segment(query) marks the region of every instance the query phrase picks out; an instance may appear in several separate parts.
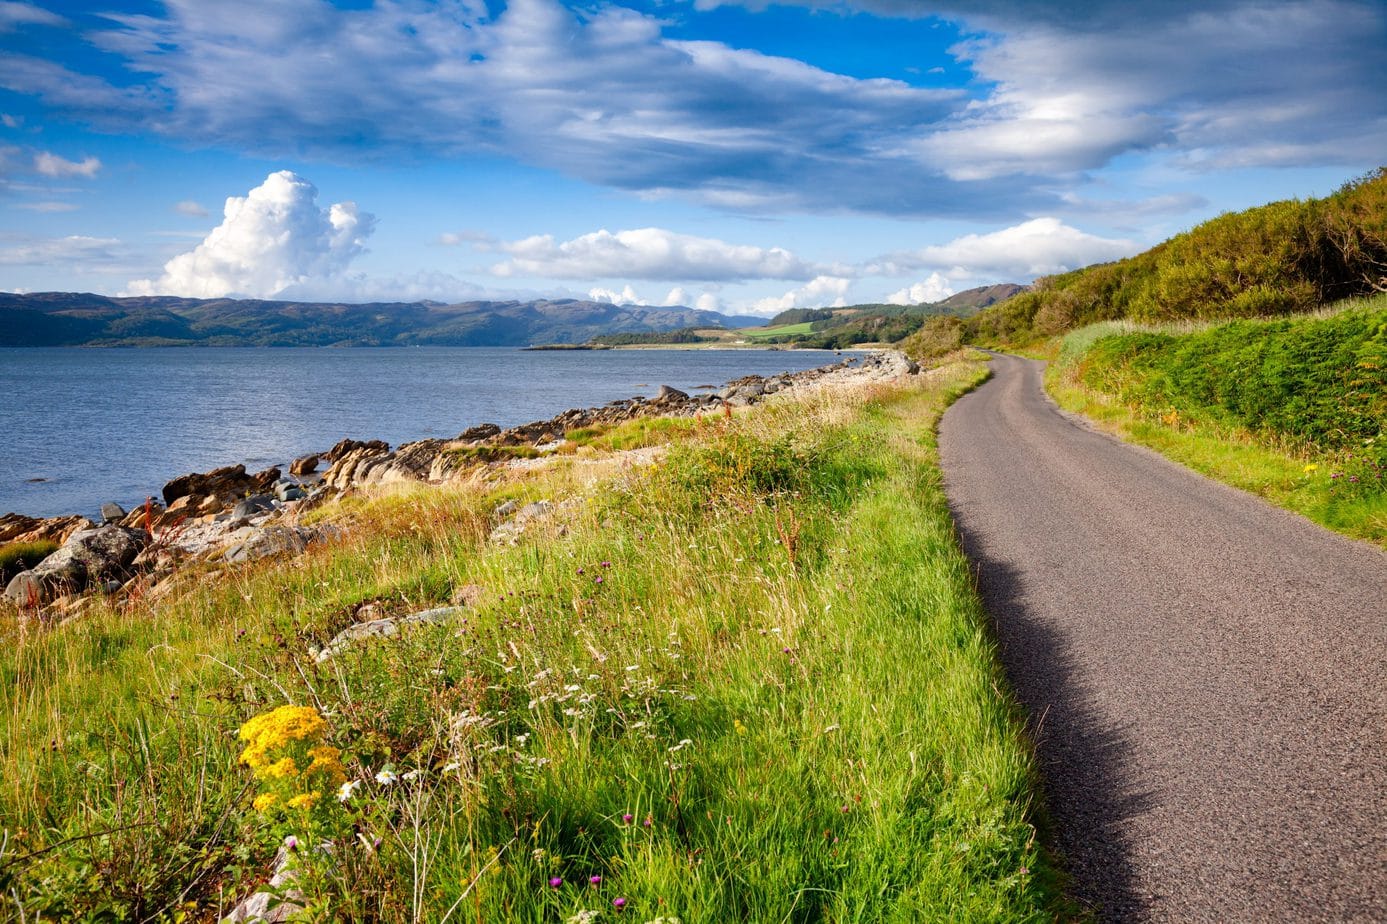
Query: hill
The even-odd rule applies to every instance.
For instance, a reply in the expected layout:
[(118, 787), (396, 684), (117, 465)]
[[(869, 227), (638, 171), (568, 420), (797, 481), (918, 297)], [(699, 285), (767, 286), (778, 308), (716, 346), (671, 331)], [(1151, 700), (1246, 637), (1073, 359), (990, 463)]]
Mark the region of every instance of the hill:
[(1073, 330), (1098, 321), (1125, 319), (1143, 322), (1188, 321), (1283, 316), (1312, 310), (1340, 300), (1387, 291), (1387, 166), (1349, 183), (1327, 198), (1283, 201), (1219, 216), (1133, 257), (1038, 280), (1032, 289), (963, 321), (951, 318), (931, 319), (910, 341), (908, 349), (919, 358), (944, 354), (964, 343), (1020, 345)]
[(756, 317), (737, 317), (682, 307), (650, 308), (568, 299), (521, 301), (476, 301), (454, 304), (427, 302), (357, 304), (164, 297), (117, 298), (85, 293), (0, 294), (0, 346), (521, 346), (539, 343), (581, 343), (598, 334), (621, 332), (656, 332), (686, 328), (744, 327), (765, 322)]
[(928, 318), (938, 316), (967, 317), (986, 307), (1025, 291), (1027, 287), (1010, 283), (1003, 283), (965, 290), (938, 302), (913, 305), (865, 304), (836, 308), (787, 310), (773, 317), (767, 327), (750, 333), (749, 338), (764, 343), (789, 343), (808, 348), (840, 349), (864, 343), (891, 343), (899, 341), (917, 331)]

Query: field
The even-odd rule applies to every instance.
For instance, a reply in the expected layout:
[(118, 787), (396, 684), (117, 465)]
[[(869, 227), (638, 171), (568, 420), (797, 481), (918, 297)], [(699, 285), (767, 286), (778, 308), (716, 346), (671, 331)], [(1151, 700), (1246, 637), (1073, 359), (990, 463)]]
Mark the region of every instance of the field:
[[(346, 539), (293, 559), (222, 572), (195, 571), (143, 598), (100, 602), (71, 624), (41, 628), (7, 616), (1, 667), (0, 883), (13, 919), (214, 919), (263, 881), (286, 837), (296, 887), (311, 919), (470, 921), (1048, 921), (1067, 914), (1052, 865), (1039, 846), (1034, 763), (944, 502), (934, 453), (934, 424), (948, 401), (986, 376), (982, 364), (964, 361), (897, 386), (773, 403), (737, 416), (586, 435), (577, 452), (550, 465), (484, 469), (471, 484), (347, 500), (317, 515), (350, 524)], [(313, 657), (339, 630), (362, 619), (415, 612), (459, 600), (468, 606), (448, 622)], [(497, 542), (495, 507), (506, 500), (550, 502), (512, 542)], [(603, 447), (644, 446), (633, 456)]]

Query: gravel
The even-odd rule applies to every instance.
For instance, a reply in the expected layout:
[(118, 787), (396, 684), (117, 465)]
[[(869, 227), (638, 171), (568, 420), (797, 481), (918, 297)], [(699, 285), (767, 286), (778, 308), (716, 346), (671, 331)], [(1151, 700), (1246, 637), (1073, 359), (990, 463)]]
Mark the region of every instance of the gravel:
[(1049, 842), (1072, 877), (1072, 895), (1104, 921), (1387, 921), (1387, 556), (1106, 435), (1056, 408), (1042, 391), (1042, 364), (998, 355), (992, 380), (954, 405), (941, 423), (940, 446), (948, 496), (996, 630), (1001, 656), (1017, 694), (1031, 714), (1050, 817)]

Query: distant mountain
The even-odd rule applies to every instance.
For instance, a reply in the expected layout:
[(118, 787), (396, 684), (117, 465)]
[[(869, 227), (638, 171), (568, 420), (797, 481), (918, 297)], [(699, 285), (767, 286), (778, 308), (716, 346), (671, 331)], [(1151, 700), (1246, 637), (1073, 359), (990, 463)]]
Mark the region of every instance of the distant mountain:
[(476, 301), (454, 304), (428, 302), (354, 304), (166, 297), (117, 298), (85, 293), (0, 294), (0, 346), (522, 346), (546, 343), (582, 343), (601, 333), (653, 332), (688, 328), (738, 328), (765, 324), (764, 318), (734, 316), (682, 307), (649, 308), (569, 299), (523, 301)]

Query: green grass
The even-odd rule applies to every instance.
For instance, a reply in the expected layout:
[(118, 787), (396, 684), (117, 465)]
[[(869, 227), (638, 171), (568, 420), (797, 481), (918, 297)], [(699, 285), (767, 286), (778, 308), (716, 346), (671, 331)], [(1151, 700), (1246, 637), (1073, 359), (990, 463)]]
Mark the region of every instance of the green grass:
[[(1034, 765), (942, 494), (932, 433), (944, 406), (986, 374), (971, 362), (908, 386), (764, 405), (752, 413), (697, 422), (651, 469), (582, 456), (471, 488), (416, 490), (350, 506), (351, 537), (293, 560), (188, 577), (161, 597), (119, 606), (101, 602), (85, 619), (45, 631), (11, 620), (0, 659), (0, 827), (0, 888), (28, 919), (212, 918), (261, 878), (282, 835), (336, 839), (331, 859), (303, 850), (303, 881), (318, 917), (361, 920), (563, 921), (588, 909), (605, 919), (711, 921), (1043, 921), (1067, 914), (1052, 866), (1037, 843)], [(249, 806), (256, 786), (236, 761), (238, 725), (285, 702), (318, 707), (361, 790), (343, 807), (329, 799), (316, 819), (263, 817)], [(320, 666), (307, 654), (371, 606), (403, 613), (445, 601), (466, 584), (484, 589), (464, 621), (353, 649)], [(510, 547), (485, 542), (491, 507), (502, 497), (567, 501)], [(385, 786), (372, 778), (385, 768), (420, 775)]]
[(43, 541), (17, 542), (0, 545), (0, 584), (4, 583), (23, 570), (33, 567), (58, 548), (58, 544), (50, 540)]
[(1092, 418), (1111, 431), (1160, 452), (1204, 474), (1257, 495), (1339, 532), (1387, 546), (1387, 487), (1382, 481), (1387, 398), (1387, 296), (1295, 318), (1149, 327), (1111, 321), (1084, 328), (1064, 338), (1059, 357), (1047, 374), (1047, 386), (1061, 406)]
[(761, 340), (779, 337), (803, 334), (807, 335), (812, 333), (812, 322), (802, 322), (802, 323), (772, 327), (747, 328), (738, 332), (747, 340)]

